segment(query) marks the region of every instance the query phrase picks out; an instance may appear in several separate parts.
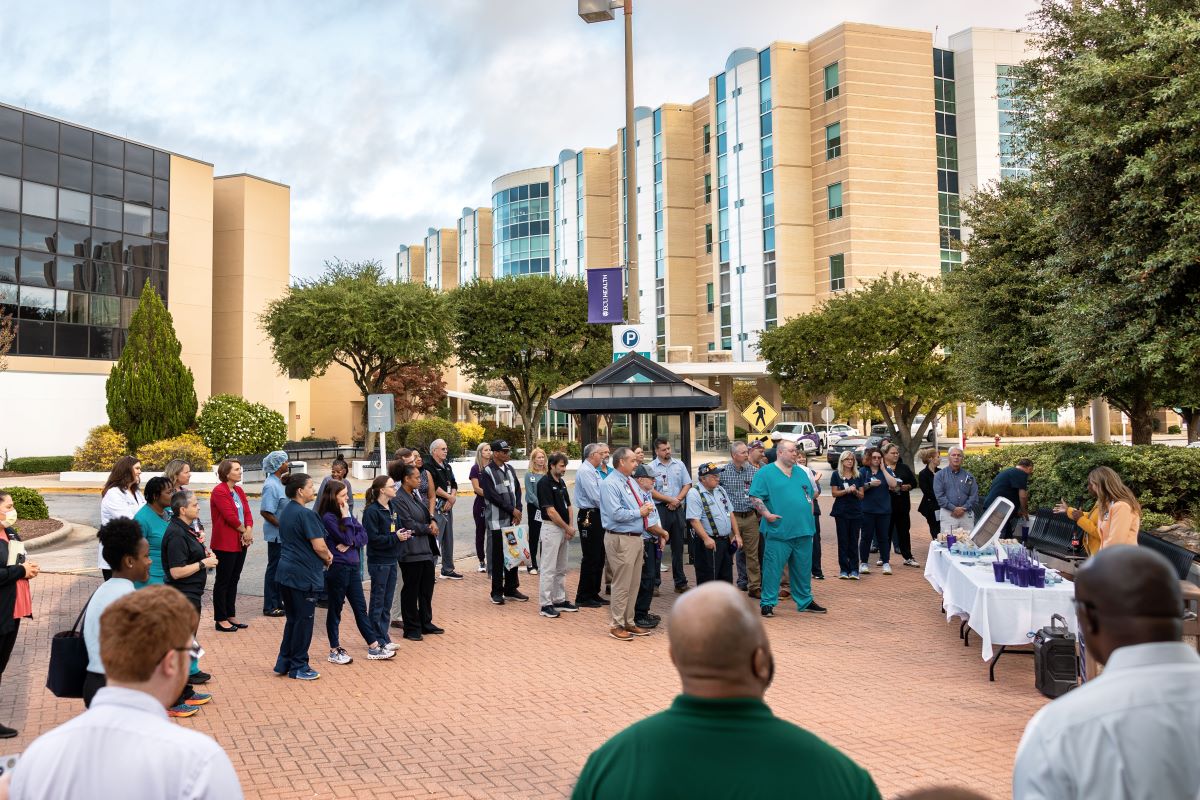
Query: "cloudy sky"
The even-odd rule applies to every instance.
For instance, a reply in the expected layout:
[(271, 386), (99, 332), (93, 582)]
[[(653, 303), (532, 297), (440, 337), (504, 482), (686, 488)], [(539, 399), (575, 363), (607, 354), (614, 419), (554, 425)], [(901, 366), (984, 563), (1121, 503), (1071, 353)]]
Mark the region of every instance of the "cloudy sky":
[[(196, 2), (112, 0), (3, 0), (0, 16), (0, 100), (215, 163), (217, 174), (248, 172), (292, 186), (292, 274), (312, 275), (331, 258), (392, 260), (398, 244), (418, 242), (429, 226), (454, 226), (463, 206), (488, 205), (492, 178), (512, 170), (551, 163), (561, 149), (611, 145), (623, 120), (622, 28), (618, 22), (588, 26), (576, 16), (576, 0), (373, 0)], [(965, 27), (1021, 27), (1036, 0), (845, 0), (835, 3), (806, 0), (637, 0), (635, 19), (636, 100), (639, 105), (694, 101), (737, 46), (761, 47), (774, 40), (808, 40), (844, 20), (937, 30), (936, 44)]]

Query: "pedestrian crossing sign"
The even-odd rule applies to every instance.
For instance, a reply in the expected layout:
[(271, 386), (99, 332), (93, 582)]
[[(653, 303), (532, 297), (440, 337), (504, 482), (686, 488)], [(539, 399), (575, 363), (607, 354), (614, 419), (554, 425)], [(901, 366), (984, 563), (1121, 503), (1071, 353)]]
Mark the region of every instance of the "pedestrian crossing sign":
[(760, 442), (767, 446), (769, 445), (769, 434), (765, 433), (756, 434), (752, 433), (747, 436), (747, 444), (752, 444), (755, 442)]
[(745, 407), (742, 413), (743, 417), (750, 425), (753, 430), (760, 432), (768, 431), (778, 415), (777, 411), (760, 395)]

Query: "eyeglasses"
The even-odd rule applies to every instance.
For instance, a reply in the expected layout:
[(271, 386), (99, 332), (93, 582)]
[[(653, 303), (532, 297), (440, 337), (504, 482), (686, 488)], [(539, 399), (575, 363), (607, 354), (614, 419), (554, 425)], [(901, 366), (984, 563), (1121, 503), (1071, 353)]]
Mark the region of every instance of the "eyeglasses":
[(194, 638), (189, 646), (171, 648), (171, 652), (187, 652), (190, 658), (197, 660), (204, 656), (205, 652)]

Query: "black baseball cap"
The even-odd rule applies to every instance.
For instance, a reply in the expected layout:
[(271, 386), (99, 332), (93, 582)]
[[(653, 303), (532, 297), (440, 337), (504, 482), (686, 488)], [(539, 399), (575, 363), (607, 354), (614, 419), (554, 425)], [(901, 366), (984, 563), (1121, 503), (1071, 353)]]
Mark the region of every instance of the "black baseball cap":
[(493, 451), (510, 451), (511, 447), (507, 441), (502, 439), (498, 439), (491, 442), (490, 446)]
[(698, 477), (703, 477), (714, 474), (718, 475), (723, 471), (723, 467), (714, 462), (708, 462), (698, 466)]
[(633, 472), (633, 478), (647, 478), (654, 479), (654, 475), (645, 465), (638, 465)]

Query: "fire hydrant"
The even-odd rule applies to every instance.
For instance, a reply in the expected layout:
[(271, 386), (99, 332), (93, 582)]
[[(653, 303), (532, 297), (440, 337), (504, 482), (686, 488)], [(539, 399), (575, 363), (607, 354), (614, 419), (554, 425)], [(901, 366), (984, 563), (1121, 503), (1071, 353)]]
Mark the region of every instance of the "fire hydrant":
[(999, 434), (995, 434), (994, 439), (995, 447), (999, 448), (1001, 445), (1001, 438)]

